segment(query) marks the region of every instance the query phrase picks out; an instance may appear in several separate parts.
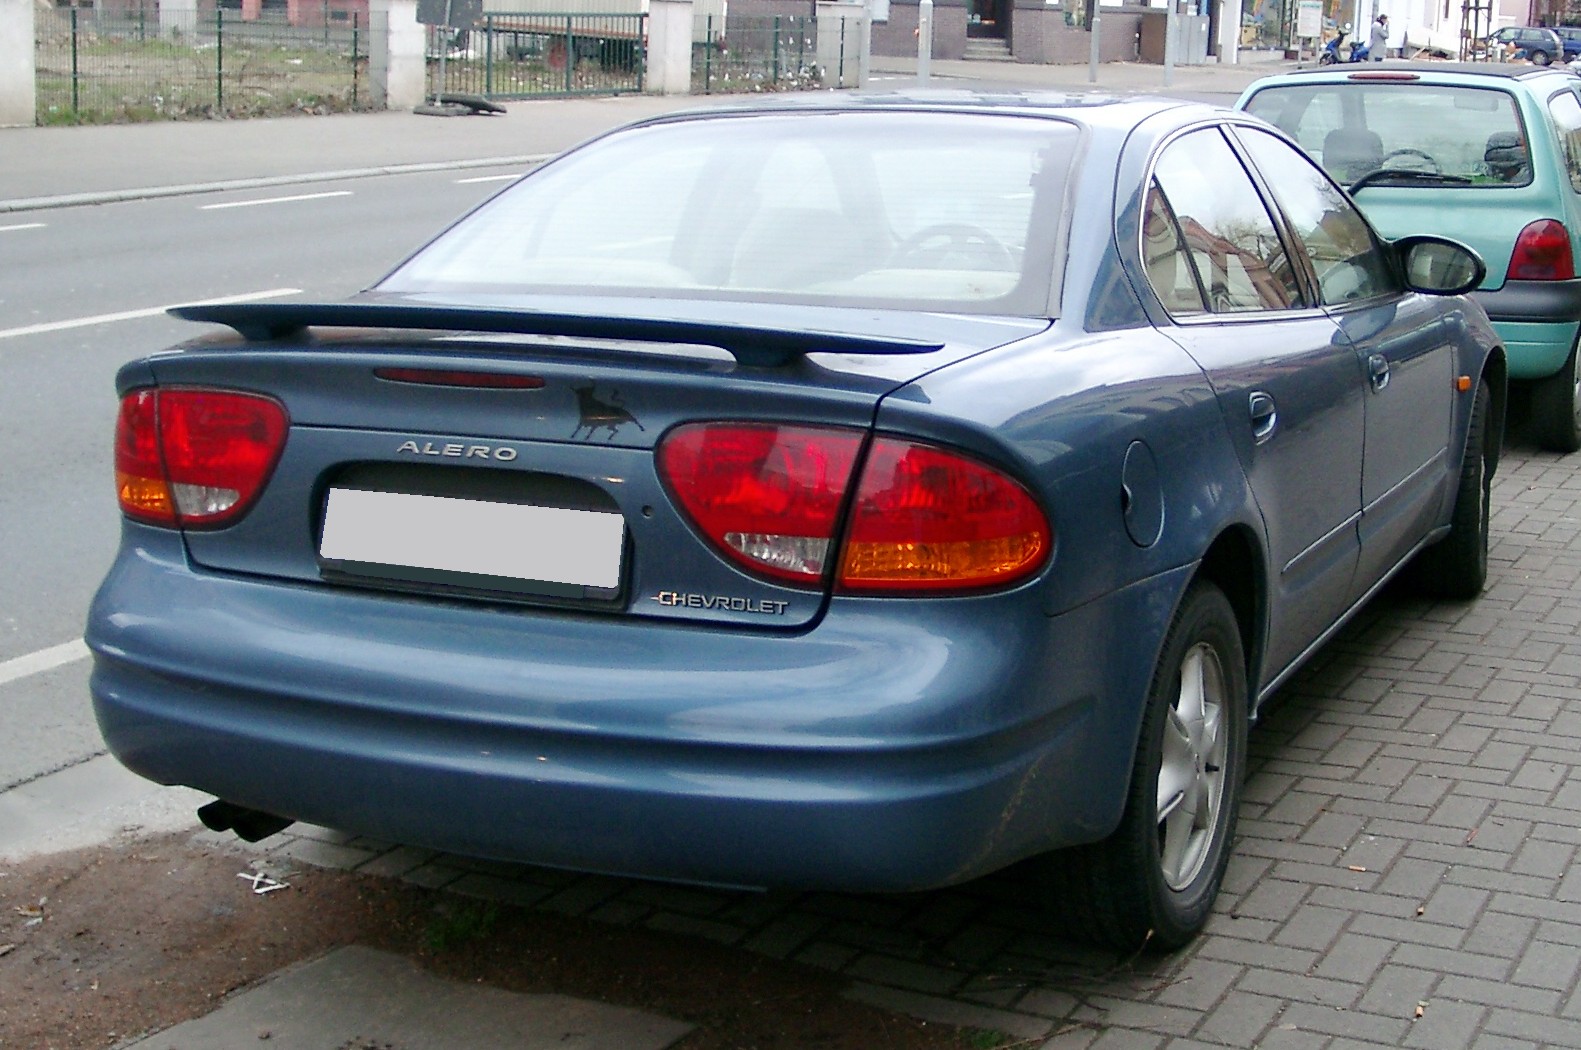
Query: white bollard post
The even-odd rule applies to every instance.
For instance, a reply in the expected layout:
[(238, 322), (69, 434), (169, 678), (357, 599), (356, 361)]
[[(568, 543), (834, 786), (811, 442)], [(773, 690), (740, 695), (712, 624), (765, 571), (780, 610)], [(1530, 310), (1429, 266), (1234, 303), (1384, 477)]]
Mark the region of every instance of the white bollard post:
[(664, 95), (680, 95), (690, 93), (693, 25), (693, 0), (650, 0), (648, 15), (648, 66), (644, 88), (646, 92)]
[(922, 87), (928, 86), (931, 69), (931, 57), (933, 26), (933, 0), (919, 0), (918, 46), (917, 72), (918, 84)]
[(37, 114), (35, 40), (35, 0), (0, 0), (0, 126), (30, 126), (36, 123)]
[(1093, 0), (1092, 13), (1090, 27), (1089, 83), (1097, 83), (1098, 68), (1101, 61), (1101, 38), (1100, 31), (1101, 21), (1099, 0)]
[(426, 95), (426, 44), (425, 27), (418, 22), (416, 0), (371, 0), (369, 17), (370, 35), (369, 65), (372, 99), (386, 109), (411, 109), (424, 102)]

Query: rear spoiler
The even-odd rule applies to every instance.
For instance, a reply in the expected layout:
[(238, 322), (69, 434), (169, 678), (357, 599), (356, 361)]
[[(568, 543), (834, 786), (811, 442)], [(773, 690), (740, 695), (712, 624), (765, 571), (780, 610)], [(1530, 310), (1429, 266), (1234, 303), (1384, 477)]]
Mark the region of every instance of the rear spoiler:
[(172, 308), (168, 313), (186, 320), (215, 323), (231, 327), (249, 341), (273, 341), (302, 333), (312, 327), (421, 330), (549, 335), (714, 346), (729, 352), (741, 365), (777, 367), (814, 352), (868, 355), (906, 355), (930, 353), (944, 348), (942, 343), (670, 318), (642, 317), (394, 303), (253, 303), (199, 304)]

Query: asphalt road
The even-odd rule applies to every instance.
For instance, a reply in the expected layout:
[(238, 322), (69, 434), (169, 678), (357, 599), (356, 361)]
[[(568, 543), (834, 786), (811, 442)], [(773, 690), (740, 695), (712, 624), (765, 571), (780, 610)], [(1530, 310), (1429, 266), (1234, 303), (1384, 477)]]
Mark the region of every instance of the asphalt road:
[(201, 328), (163, 315), (169, 305), (213, 298), (277, 294), (286, 288), (334, 298), (368, 285), (459, 214), (500, 188), (519, 168), (420, 173), (27, 212), (0, 220), (0, 442), (0, 537), (4, 537), (6, 570), (0, 574), (0, 678), (9, 662), (35, 654), (62, 664), (45, 672), (17, 677), (5, 686), (10, 740), (0, 751), (0, 791), (103, 751), (88, 705), (86, 652), (77, 647), (88, 603), (113, 554), (120, 522), (113, 491), (112, 440), (116, 408), (114, 377), (119, 364), (197, 334)]

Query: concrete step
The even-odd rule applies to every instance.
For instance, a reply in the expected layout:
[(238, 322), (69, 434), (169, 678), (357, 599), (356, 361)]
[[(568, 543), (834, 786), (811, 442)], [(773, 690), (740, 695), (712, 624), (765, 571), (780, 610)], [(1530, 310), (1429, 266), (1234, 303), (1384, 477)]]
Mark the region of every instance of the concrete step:
[(966, 45), (963, 57), (967, 60), (974, 61), (1015, 61), (1006, 42), (998, 39), (969, 39)]

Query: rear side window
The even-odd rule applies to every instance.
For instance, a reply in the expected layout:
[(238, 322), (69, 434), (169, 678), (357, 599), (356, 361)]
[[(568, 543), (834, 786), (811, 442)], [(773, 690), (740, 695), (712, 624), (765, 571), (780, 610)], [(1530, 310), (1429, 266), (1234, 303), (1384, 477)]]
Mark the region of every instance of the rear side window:
[(1581, 192), (1581, 103), (1574, 94), (1566, 90), (1550, 99), (1548, 108), (1553, 119), (1561, 146), (1566, 167), (1572, 186), (1577, 192)]
[[(1165, 203), (1184, 243), (1187, 259), (1197, 287), (1206, 292), (1208, 309), (1217, 314), (1283, 310), (1302, 306), (1300, 286), (1271, 217), (1248, 174), (1218, 130), (1202, 130), (1185, 135), (1166, 146), (1155, 168), (1156, 189), (1162, 193), (1163, 202), (1149, 202), (1149, 210), (1162, 216)], [(1162, 287), (1151, 255), (1145, 255), (1151, 281), (1164, 304), (1179, 313), (1189, 298), (1189, 284), (1182, 278)]]
[(1531, 181), (1526, 132), (1512, 95), (1500, 89), (1409, 83), (1348, 81), (1264, 89), (1251, 98), (1245, 108), (1287, 132), (1339, 182), (1348, 185), (1379, 169), (1440, 174), (1468, 181), (1443, 185), (1446, 190), (1524, 185)]

